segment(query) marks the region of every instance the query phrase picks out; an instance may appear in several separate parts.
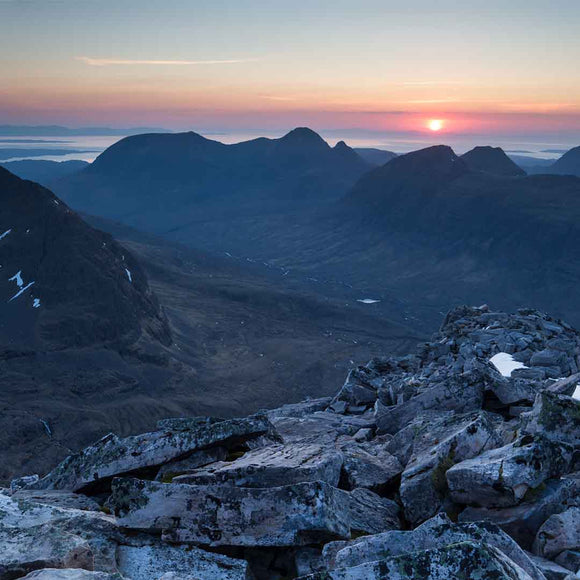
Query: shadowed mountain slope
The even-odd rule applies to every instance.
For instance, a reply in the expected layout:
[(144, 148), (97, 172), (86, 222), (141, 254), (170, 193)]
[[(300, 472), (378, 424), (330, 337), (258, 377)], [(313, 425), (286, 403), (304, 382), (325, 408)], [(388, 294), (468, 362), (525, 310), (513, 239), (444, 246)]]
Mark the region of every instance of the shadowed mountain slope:
[(460, 156), (467, 164), (469, 168), (478, 171), (482, 171), (493, 174), (507, 176), (522, 176), (527, 173), (522, 169), (508, 157), (500, 147), (479, 146)]
[(580, 145), (568, 151), (552, 165), (549, 168), (549, 173), (580, 176)]
[(55, 190), (78, 210), (114, 219), (151, 232), (163, 233), (185, 225), (204, 209), (223, 216), (259, 209), (302, 206), (313, 207), (332, 199), (338, 199), (371, 166), (342, 142), (332, 148), (318, 135), (308, 128), (298, 128), (279, 139), (260, 139), (229, 145), (207, 139), (195, 133), (140, 135), (123, 139), (106, 150), (86, 169), (59, 182)]
[(79, 160), (61, 161), (63, 162), (40, 160), (23, 160), (0, 163), (0, 165), (14, 174), (23, 179), (33, 181), (47, 187), (51, 187), (54, 181), (77, 172), (87, 167), (89, 163)]

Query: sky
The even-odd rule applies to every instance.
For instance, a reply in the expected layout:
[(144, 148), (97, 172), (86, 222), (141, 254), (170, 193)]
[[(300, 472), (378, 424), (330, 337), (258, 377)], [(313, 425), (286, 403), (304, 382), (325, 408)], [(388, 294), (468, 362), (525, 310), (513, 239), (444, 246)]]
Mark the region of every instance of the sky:
[(453, 137), (483, 135), (491, 142), (507, 138), (571, 144), (580, 142), (580, 0), (358, 0), (137, 0), (0, 0), (0, 124), (62, 124), (75, 127), (101, 125), (118, 127), (153, 126), (209, 132), (232, 131), (265, 134), (305, 125), (320, 131), (344, 135), (387, 134), (420, 139), (431, 132), (432, 120), (441, 120), (437, 133)]

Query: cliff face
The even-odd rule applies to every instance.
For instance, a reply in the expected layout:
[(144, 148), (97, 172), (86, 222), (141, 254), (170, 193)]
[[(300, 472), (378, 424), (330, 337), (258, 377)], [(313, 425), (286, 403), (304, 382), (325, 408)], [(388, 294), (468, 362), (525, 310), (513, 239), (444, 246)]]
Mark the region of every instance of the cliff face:
[[(302, 577), (310, 579), (473, 578), (537, 579), (572, 576), (579, 567), (580, 487), (577, 452), (580, 441), (580, 334), (563, 322), (529, 309), (510, 314), (463, 306), (449, 313), (438, 335), (411, 356), (378, 358), (352, 371), (334, 399), (309, 400), (242, 419), (199, 417), (162, 420), (154, 432), (123, 438), (111, 434), (77, 454), (72, 455), (45, 476), (20, 478), (0, 494), (0, 577), (55, 578), (160, 578), (249, 579)], [(34, 570), (58, 567), (59, 572)]]

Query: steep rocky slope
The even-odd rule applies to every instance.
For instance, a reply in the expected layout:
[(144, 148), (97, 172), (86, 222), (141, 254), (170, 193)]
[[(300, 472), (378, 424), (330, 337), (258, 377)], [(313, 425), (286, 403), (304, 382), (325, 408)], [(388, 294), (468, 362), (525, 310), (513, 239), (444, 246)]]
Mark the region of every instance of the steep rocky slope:
[(198, 417), (161, 421), (154, 432), (123, 438), (111, 434), (77, 454), (72, 455), (43, 477), (30, 476), (13, 481), (0, 495), (0, 575), (6, 578), (25, 578), (238, 579), (380, 580), (422, 578), (573, 579), (580, 568), (580, 485), (578, 457), (580, 425), (580, 334), (566, 324), (531, 309), (509, 315), (480, 308), (461, 307), (448, 314), (439, 333), (410, 356), (378, 358), (352, 372), (334, 398), (309, 400), (241, 419)]
[(99, 345), (120, 346), (134, 343), (144, 333), (168, 345), (171, 341), (169, 328), (156, 299), (150, 290), (144, 272), (135, 258), (108, 235), (92, 228), (49, 191), (32, 182), (22, 180), (0, 167), (0, 237), (0, 320), (0, 343), (4, 350), (35, 349), (48, 350)]

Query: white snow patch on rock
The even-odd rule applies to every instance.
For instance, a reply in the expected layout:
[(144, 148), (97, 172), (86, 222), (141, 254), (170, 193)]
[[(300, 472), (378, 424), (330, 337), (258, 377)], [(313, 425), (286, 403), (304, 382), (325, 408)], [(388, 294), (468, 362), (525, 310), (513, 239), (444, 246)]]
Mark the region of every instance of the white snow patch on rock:
[(573, 399), (580, 401), (580, 385), (579, 383), (576, 387), (574, 392), (572, 396)]
[(511, 377), (512, 372), (517, 369), (524, 368), (528, 368), (521, 362), (515, 360), (511, 354), (503, 352), (499, 352), (489, 360), (504, 377)]
[(11, 231), (13, 230), (9, 229), (0, 235), (0, 240), (1, 240), (11, 233)]
[(36, 298), (34, 298), (33, 301), (33, 308), (39, 308), (41, 304), (41, 303), (40, 299)]
[(8, 281), (14, 281), (20, 289), (23, 285), (22, 272), (18, 271), (14, 276), (8, 279)]
[(380, 302), (380, 300), (368, 298), (363, 298), (365, 299), (357, 299), (357, 303), (358, 302), (366, 304), (372, 304)]
[(34, 282), (36, 281), (32, 281), (25, 286), (20, 289), (9, 301), (10, 302), (14, 300), (20, 296), (22, 294), (29, 288), (36, 283)]
[(125, 270), (128, 278), (131, 283), (132, 283), (132, 276), (130, 270), (129, 271), (126, 267)]

